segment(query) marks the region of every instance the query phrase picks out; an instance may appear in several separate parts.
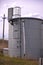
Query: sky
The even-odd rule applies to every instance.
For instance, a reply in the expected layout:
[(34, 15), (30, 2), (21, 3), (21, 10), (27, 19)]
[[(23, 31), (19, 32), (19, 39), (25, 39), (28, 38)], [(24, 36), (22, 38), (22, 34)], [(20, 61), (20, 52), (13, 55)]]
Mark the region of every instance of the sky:
[[(3, 30), (2, 32), (3, 28), (3, 24), (2, 26), (3, 21), (2, 18), (5, 13), (6, 18), (7, 16), (8, 18), (8, 8), (18, 6), (22, 7), (21, 8), (21, 16), (26, 17), (32, 16), (39, 17), (43, 18), (43, 0), (0, 0), (0, 38), (2, 38), (2, 36)], [(5, 39), (9, 39), (8, 38), (9, 25), (7, 18), (5, 21)]]

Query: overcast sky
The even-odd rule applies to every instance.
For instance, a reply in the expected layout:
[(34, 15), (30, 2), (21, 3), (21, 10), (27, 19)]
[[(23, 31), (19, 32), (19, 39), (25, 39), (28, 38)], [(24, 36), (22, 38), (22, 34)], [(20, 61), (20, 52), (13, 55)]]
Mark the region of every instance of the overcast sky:
[[(21, 8), (21, 16), (32, 16), (33, 14), (40, 17), (43, 17), (43, 0), (0, 0), (0, 39), (2, 36), (2, 27), (3, 29), (2, 24), (2, 20), (1, 16), (3, 16), (4, 12), (7, 18), (8, 16), (8, 8), (18, 6), (22, 7)], [(5, 28), (5, 37), (7, 40), (8, 36), (8, 23), (6, 19), (5, 23), (6, 21)]]

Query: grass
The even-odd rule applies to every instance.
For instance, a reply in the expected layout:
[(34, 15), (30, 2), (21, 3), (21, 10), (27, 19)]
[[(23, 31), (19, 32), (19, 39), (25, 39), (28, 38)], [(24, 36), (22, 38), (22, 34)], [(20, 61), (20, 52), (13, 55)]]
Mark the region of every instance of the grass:
[(38, 65), (38, 61), (25, 59), (16, 58), (12, 58), (5, 56), (1, 55), (3, 56), (0, 56), (0, 65)]

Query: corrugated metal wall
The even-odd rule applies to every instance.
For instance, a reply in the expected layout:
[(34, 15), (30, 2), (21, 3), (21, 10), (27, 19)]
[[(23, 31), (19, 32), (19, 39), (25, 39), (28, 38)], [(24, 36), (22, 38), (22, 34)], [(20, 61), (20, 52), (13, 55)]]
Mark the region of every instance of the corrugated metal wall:
[(41, 45), (40, 54), (41, 59), (43, 56), (43, 24), (41, 24), (41, 43), (40, 47)]
[(26, 37), (25, 42), (26, 43), (25, 46), (26, 57), (29, 58), (36, 58), (40, 57), (40, 51), (41, 39), (41, 21), (40, 20), (30, 19), (26, 19), (25, 22), (25, 39)]

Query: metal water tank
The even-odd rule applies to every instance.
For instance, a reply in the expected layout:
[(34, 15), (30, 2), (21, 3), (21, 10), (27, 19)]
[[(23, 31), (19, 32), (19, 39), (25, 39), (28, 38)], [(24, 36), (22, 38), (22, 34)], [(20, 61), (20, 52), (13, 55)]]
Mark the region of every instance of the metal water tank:
[[(23, 39), (24, 37), (23, 37), (24, 33), (23, 33), (23, 29), (21, 30), (21, 49), (19, 48), (19, 50), (16, 47), (14, 52), (17, 57), (16, 52), (18, 50), (19, 54), (21, 50), (21, 57), (24, 57), (24, 52), (25, 52), (25, 56), (26, 58), (36, 59), (40, 57), (40, 49), (41, 49), (41, 23), (42, 23), (42, 20), (37, 18), (28, 18), (28, 17), (15, 18), (11, 20), (14, 22), (15, 20), (19, 24), (18, 22), (20, 21), (22, 23), (21, 28), (25, 28), (25, 31), (24, 32), (25, 32), (25, 44), (24, 44), (24, 42), (23, 42), (24, 39)], [(19, 36), (18, 35), (17, 36), (15, 36), (17, 34), (14, 32), (14, 38)], [(16, 24), (16, 26), (18, 28), (19, 25), (17, 26)], [(24, 27), (23, 27), (23, 23), (24, 23)], [(16, 42), (14, 44), (16, 44)], [(23, 45), (25, 45), (24, 47)], [(14, 28), (15, 29), (15, 27)], [(20, 19), (20, 20), (19, 19)], [(23, 21), (24, 20), (24, 21)], [(19, 29), (18, 29), (19, 30)], [(16, 40), (17, 41), (17, 40)], [(16, 45), (15, 45), (16, 46)], [(20, 55), (20, 54), (19, 55)]]
[(21, 8), (18, 6), (17, 6), (13, 8), (13, 18), (21, 17)]
[[(9, 36), (8, 47), (9, 48), (8, 52), (9, 50), (8, 54), (10, 54), (10, 50), (12, 50), (10, 48), (12, 44), (12, 41), (11, 41), (13, 38), (13, 25), (11, 25), (12, 23), (13, 22), (9, 20), (12, 19), (13, 13), (13, 8), (8, 8), (8, 22), (10, 22), (9, 25)], [(12, 56), (12, 53), (11, 54)]]
[[(19, 10), (18, 9), (14, 10), (16, 13), (13, 13), (13, 15), (15, 15), (15, 17), (11, 20), (13, 22), (13, 36), (12, 37), (13, 37), (13, 39), (9, 39), (10, 42), (9, 42), (9, 51), (10, 52), (9, 55), (11, 55), (11, 56), (19, 57), (20, 56), (20, 52), (21, 52), (21, 56), (24, 57), (24, 53), (25, 53), (25, 56), (26, 58), (32, 58), (32, 59), (34, 58), (35, 59), (35, 58), (39, 58), (40, 57), (40, 49), (41, 49), (41, 45), (42, 43), (41, 43), (41, 24), (43, 20), (42, 19), (38, 19), (38, 18), (32, 18), (30, 17), (30, 18), (29, 17), (21, 17), (22, 18), (18, 17), (19, 15), (18, 15), (18, 12)], [(20, 43), (21, 43), (21, 48), (20, 47), (18, 47), (18, 45), (20, 46)], [(21, 28), (20, 28), (20, 21), (22, 24), (21, 24)], [(20, 41), (20, 36), (21, 36), (21, 41)], [(23, 29), (21, 30), (21, 28)], [(24, 34), (24, 32), (26, 33)], [(23, 38), (25, 38), (24, 40)], [(23, 25), (24, 22), (24, 25)], [(12, 33), (12, 30), (11, 30)], [(16, 11), (16, 10), (18, 10)], [(23, 20), (25, 20), (23, 21)], [(16, 13), (17, 13), (17, 14)], [(25, 29), (25, 30), (24, 29)], [(24, 31), (23, 30), (24, 30)], [(10, 34), (11, 35), (11, 34)], [(24, 35), (25, 35), (25, 36)], [(23, 36), (24, 36), (24, 37)], [(10, 37), (9, 37), (10, 38)], [(25, 43), (25, 44), (24, 44)], [(25, 46), (24, 46), (25, 45)]]
[[(17, 19), (16, 21), (12, 21), (14, 22), (10, 21), (9, 26), (9, 45), (8, 43), (9, 50), (9, 54), (11, 57), (15, 56), (16, 57), (20, 57), (20, 20), (18, 21)], [(13, 8), (13, 14), (14, 18), (17, 18), (21, 16), (21, 8), (20, 7), (17, 7)], [(13, 26), (12, 24), (13, 22)]]

